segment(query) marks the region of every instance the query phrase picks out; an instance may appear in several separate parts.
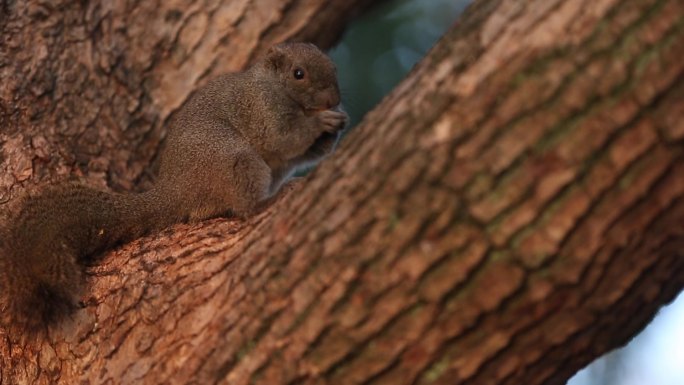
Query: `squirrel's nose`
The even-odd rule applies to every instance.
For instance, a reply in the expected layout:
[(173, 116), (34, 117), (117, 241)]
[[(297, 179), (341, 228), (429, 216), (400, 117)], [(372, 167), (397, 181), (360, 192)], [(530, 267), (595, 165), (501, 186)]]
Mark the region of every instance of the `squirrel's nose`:
[(340, 104), (340, 98), (338, 90), (335, 88), (331, 88), (325, 91), (325, 105), (327, 109), (333, 108), (334, 107)]

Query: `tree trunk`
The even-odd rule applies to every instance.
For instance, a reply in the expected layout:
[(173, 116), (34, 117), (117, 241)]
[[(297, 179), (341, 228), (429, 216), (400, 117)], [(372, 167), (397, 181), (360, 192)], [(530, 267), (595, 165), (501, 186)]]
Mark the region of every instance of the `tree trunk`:
[[(338, 152), (266, 211), (247, 221), (220, 219), (196, 225), (182, 225), (139, 240), (105, 255), (102, 262), (91, 268), (85, 306), (70, 320), (31, 339), (0, 330), (0, 384), (46, 383), (407, 384), (561, 384), (586, 363), (633, 337), (684, 285), (684, 80), (684, 4), (679, 0), (494, 0), (476, 2), (411, 74), (346, 138)], [(124, 71), (113, 81), (97, 87), (105, 95), (134, 92), (155, 100), (132, 106), (133, 114), (158, 116), (146, 125), (157, 128), (205, 76), (229, 67), (191, 62), (219, 62), (201, 48), (182, 52), (180, 63), (173, 54), (153, 59), (152, 73), (183, 78), (166, 86)], [(30, 130), (29, 101), (13, 101), (21, 113), (10, 114), (11, 127)], [(127, 159), (141, 165), (152, 157), (133, 139), (125, 139)], [(64, 99), (39, 93), (40, 110), (66, 108)], [(148, 21), (129, 33), (145, 41), (157, 24)], [(73, 102), (80, 112), (101, 111), (87, 101)], [(118, 124), (96, 128), (120, 140)], [(3, 110), (15, 91), (12, 87), (5, 89)], [(126, 181), (136, 171), (114, 172)], [(16, 158), (6, 157), (7, 167), (17, 167)], [(118, 46), (97, 46), (105, 52)], [(234, 63), (242, 66), (252, 54)]]

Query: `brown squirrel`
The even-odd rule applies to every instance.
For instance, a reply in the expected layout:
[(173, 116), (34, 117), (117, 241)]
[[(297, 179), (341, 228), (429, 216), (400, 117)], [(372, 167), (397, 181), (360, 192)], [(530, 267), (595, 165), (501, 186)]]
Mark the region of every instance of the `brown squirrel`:
[(161, 158), (158, 178), (151, 190), (138, 194), (116, 194), (73, 183), (60, 184), (43, 190), (38, 196), (26, 199), (17, 215), (0, 235), (0, 323), (18, 324), (32, 328), (55, 321), (76, 307), (83, 283), (83, 266), (92, 260), (93, 255), (115, 245), (182, 221), (195, 221), (226, 214), (244, 217), (255, 211), (277, 192), (285, 180), (299, 167), (316, 161), (332, 151), (349, 117), (340, 107), (340, 96), (334, 63), (314, 45), (302, 43), (285, 43), (271, 48), (265, 56), (246, 71), (220, 76), (203, 87), (184, 105), (173, 119)]

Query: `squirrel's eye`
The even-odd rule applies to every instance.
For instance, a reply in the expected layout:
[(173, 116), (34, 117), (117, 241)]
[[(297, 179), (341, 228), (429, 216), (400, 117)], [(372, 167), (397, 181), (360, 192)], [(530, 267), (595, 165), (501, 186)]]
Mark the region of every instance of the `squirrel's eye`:
[(300, 80), (304, 78), (305, 74), (304, 70), (298, 68), (296, 69), (295, 69), (293, 74), (295, 78), (295, 79)]

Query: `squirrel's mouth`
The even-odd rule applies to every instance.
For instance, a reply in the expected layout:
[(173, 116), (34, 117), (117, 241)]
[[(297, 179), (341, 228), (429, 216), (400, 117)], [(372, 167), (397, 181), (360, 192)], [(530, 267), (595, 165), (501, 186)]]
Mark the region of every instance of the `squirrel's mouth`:
[(314, 115), (316, 114), (324, 111), (328, 109), (324, 107), (303, 107), (304, 113), (309, 116)]

